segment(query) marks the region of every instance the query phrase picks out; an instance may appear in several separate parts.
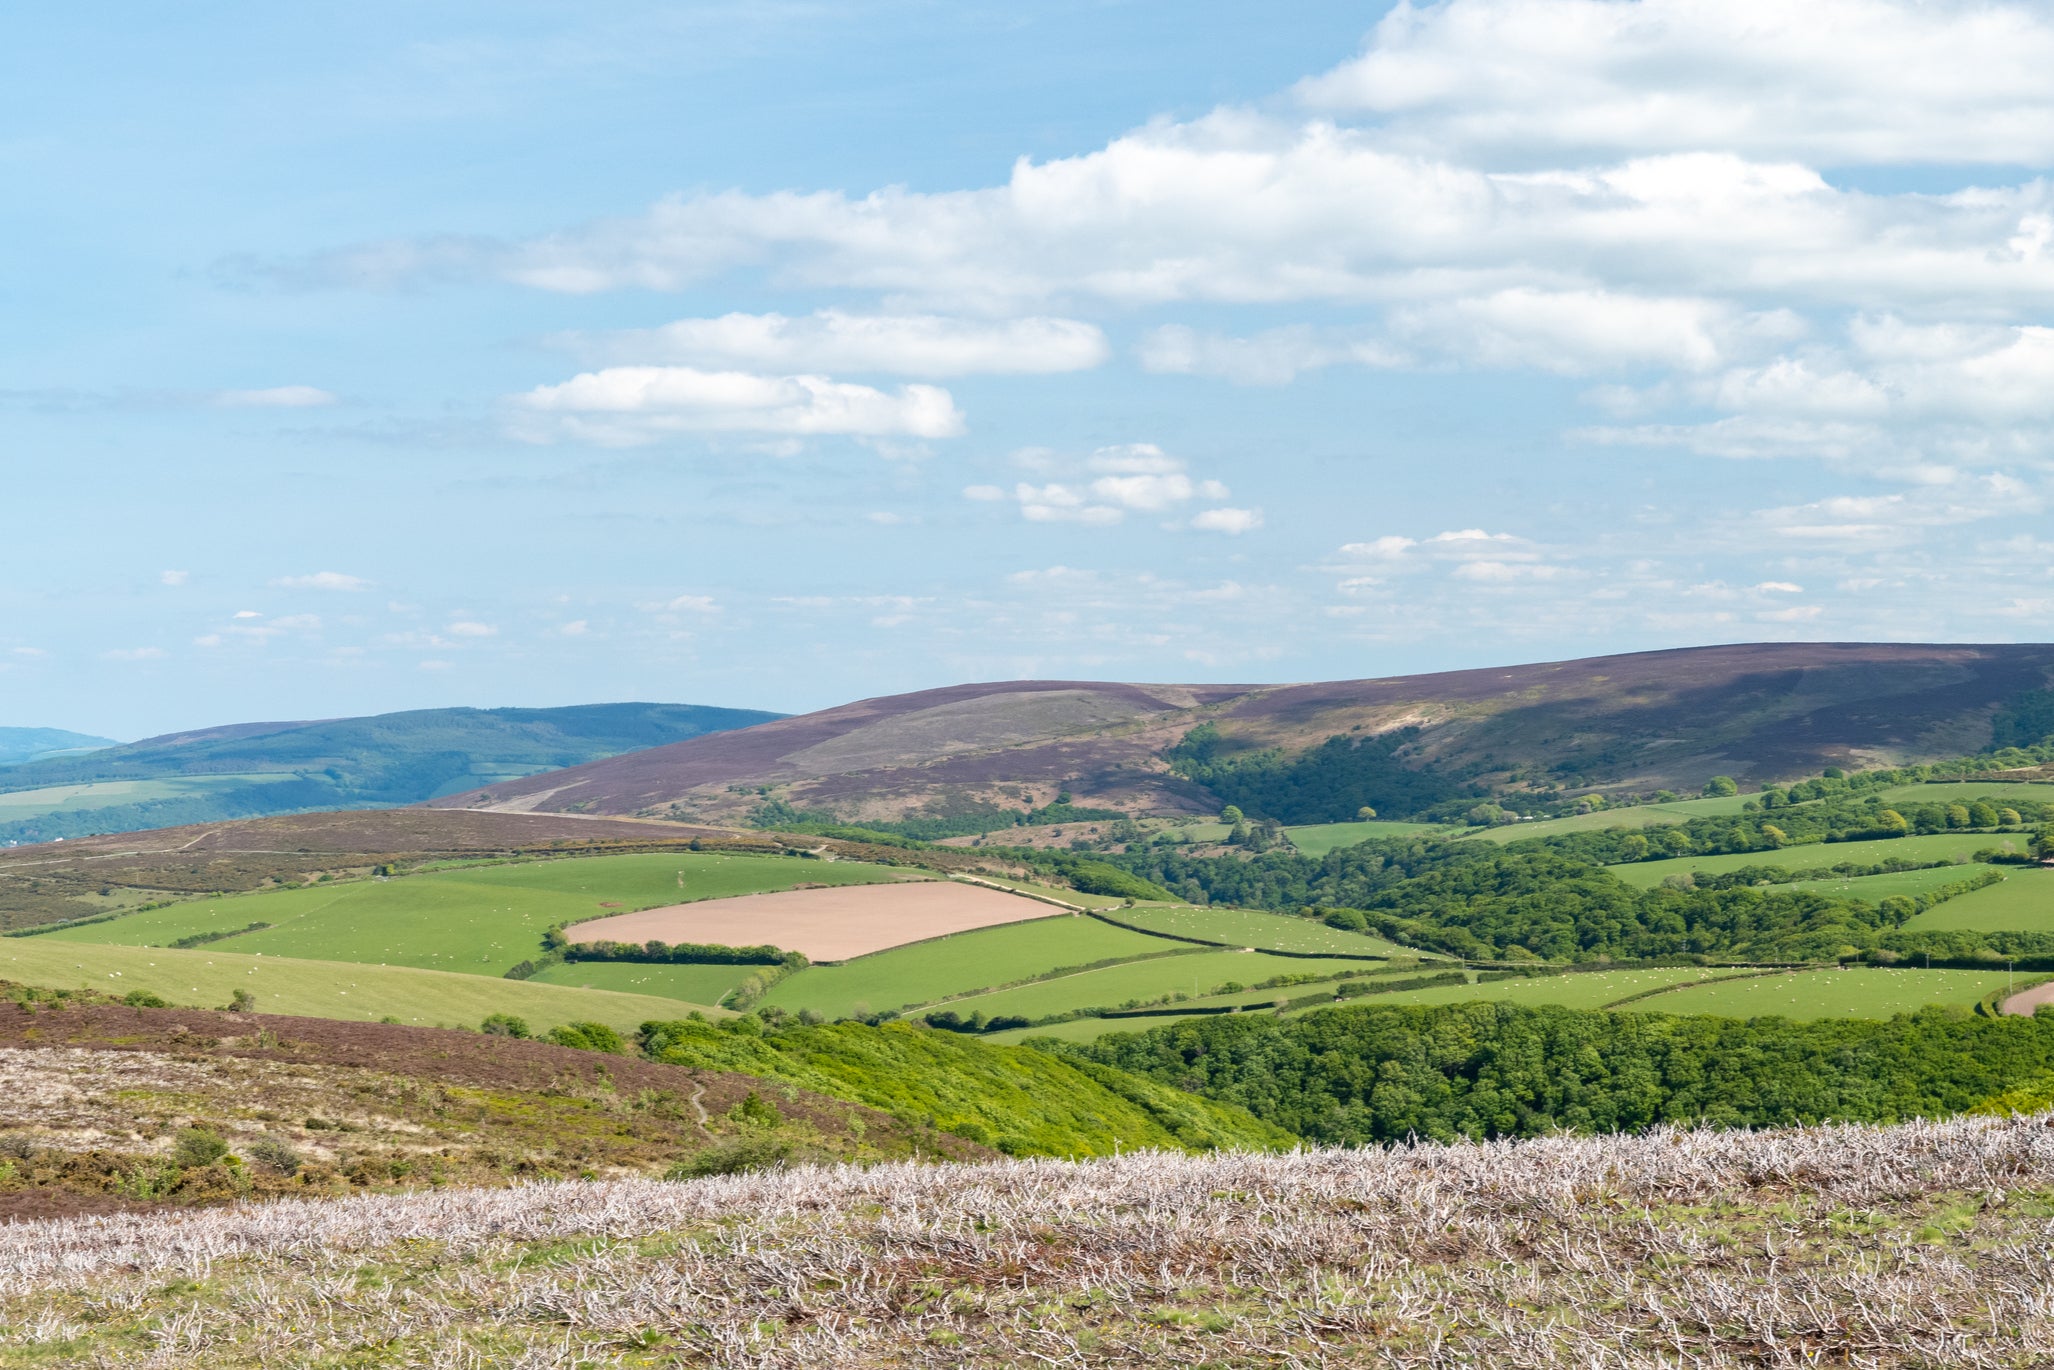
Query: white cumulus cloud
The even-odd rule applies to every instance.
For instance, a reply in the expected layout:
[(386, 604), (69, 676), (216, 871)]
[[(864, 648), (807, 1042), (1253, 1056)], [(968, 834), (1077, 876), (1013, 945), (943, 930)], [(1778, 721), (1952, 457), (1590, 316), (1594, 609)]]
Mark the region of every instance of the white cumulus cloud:
[(1263, 519), (1261, 510), (1226, 507), (1221, 507), (1202, 511), (1191, 517), (1191, 528), (1236, 535), (1250, 531), (1261, 526)]
[(1362, 55), (1299, 85), (1299, 97), (1318, 109), (1381, 116), (1410, 141), (1501, 157), (1541, 152), (1594, 155), (1715, 147), (1824, 164), (1919, 162), (2047, 164), (2054, 156), (2054, 18), (2044, 6), (1949, 0), (1806, 0), (1459, 0), (1415, 5), (1405, 0), (1380, 21)]
[(812, 375), (765, 376), (733, 371), (711, 372), (683, 366), (623, 366), (585, 373), (560, 384), (539, 386), (514, 401), (521, 415), (515, 431), (534, 442), (568, 437), (610, 445), (638, 445), (681, 433), (732, 431), (812, 436), (833, 434), (937, 438), (961, 435), (966, 425), (947, 390), (928, 385), (910, 384), (892, 392)]
[[(964, 498), (980, 502), (1015, 501), (1025, 519), (1032, 522), (1073, 522), (1101, 525), (1120, 523), (1129, 513), (1158, 514), (1198, 500), (1221, 500), (1230, 496), (1228, 487), (1216, 479), (1196, 479), (1187, 472), (1187, 463), (1153, 444), (1139, 443), (1102, 447), (1078, 462), (1036, 448), (1016, 454), (1016, 460), (1032, 469), (1066, 477), (1042, 483), (1023, 481), (1008, 489), (987, 483), (965, 487)], [(1190, 525), (1218, 531), (1245, 531), (1225, 526), (1239, 519), (1261, 517), (1250, 510), (1219, 510), (1214, 521)]]

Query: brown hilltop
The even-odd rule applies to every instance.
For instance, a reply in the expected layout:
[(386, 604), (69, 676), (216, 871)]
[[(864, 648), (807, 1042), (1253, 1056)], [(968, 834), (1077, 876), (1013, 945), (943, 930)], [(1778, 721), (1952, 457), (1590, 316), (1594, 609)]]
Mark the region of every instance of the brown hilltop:
[(1823, 767), (1894, 764), (1971, 752), (1988, 743), (1990, 717), (2006, 700), (2054, 681), (2054, 645), (1774, 643), (1693, 648), (1476, 670), (1291, 685), (1159, 685), (1066, 681), (997, 682), (890, 696), (619, 756), (435, 801), (435, 807), (506, 812), (668, 816), (730, 822), (769, 793), (801, 807), (832, 809), (846, 817), (884, 818), (970, 803), (1044, 803), (1063, 788), (1082, 801), (1139, 811), (1196, 812), (1212, 801), (1166, 769), (1159, 753), (1195, 724), (1212, 721), (1233, 743), (1296, 749), (1345, 733), (1371, 735), (1416, 726), (1418, 763), (1492, 777), (1521, 769), (1572, 785), (1603, 789), (1693, 788), (1718, 771), (1753, 783), (1816, 772)]

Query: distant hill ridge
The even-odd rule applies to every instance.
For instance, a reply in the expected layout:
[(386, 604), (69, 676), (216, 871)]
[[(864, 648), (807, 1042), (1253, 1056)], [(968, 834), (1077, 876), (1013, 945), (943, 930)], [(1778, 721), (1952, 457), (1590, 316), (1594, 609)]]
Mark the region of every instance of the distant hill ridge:
[(329, 720), (238, 724), (180, 732), (81, 754), (52, 757), (0, 769), (0, 844), (311, 810), (396, 806), (632, 750), (771, 721), (781, 716), (763, 711), (688, 705), (633, 702), (552, 708), (433, 709)]
[(54, 728), (0, 727), (0, 766), (9, 766), (57, 753), (84, 751), (119, 746), (114, 740)]
[[(440, 797), (435, 806), (668, 817), (734, 823), (768, 800), (854, 822), (1045, 804), (1064, 791), (1080, 803), (1144, 814), (1214, 812), (1220, 796), (1193, 777), (1267, 751), (1342, 773), (1352, 766), (1369, 778), (1350, 793), (1392, 793), (1397, 811), (1447, 796), (1538, 786), (1613, 791), (1695, 790), (1716, 773), (1750, 784), (1817, 773), (1825, 767), (1896, 765), (1973, 753), (1991, 745), (2000, 719), (2054, 686), (2054, 645), (1779, 643), (1712, 646), (1443, 673), (1283, 685), (1166, 685), (1050, 680), (969, 684), (863, 701)], [(1173, 769), (1164, 754), (1207, 723), (1205, 755)]]

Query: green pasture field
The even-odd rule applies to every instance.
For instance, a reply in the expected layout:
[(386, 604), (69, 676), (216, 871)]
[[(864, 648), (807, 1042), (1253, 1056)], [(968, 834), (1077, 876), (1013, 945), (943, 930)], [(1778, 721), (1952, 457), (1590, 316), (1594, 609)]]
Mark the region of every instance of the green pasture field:
[(1200, 996), (1186, 1001), (1188, 1007), (1199, 1008), (1240, 1005), (1252, 1009), (1272, 1007), (1279, 998), (1295, 998), (1320, 992), (1331, 994), (1343, 984), (1374, 983), (1379, 981), (1412, 979), (1424, 974), (1444, 973), (1454, 967), (1407, 966), (1392, 970), (1367, 963), (1343, 974), (1298, 984), (1262, 990), (1243, 990), (1225, 994)]
[(1995, 932), (2054, 932), (2054, 870), (2027, 868), (2006, 869), (2003, 883), (1972, 891), (1919, 914), (1905, 925), (1907, 931), (1967, 930)]
[(1634, 994), (1732, 972), (1709, 968), (1684, 967), (1581, 972), (1494, 981), (1464, 986), (1453, 985), (1380, 994), (1360, 1002), (1382, 1005), (1405, 1004), (1439, 1004), (1485, 1000), (1527, 1005), (1546, 1004), (1581, 1009), (1599, 1009)]
[(1467, 835), (1501, 843), (1528, 838), (1576, 832), (1673, 825), (1696, 818), (1740, 813), (1753, 795), (1741, 795), (1683, 800), (1665, 804), (1633, 806), (1600, 810), (1590, 813), (1476, 830)]
[(752, 965), (648, 964), (590, 961), (549, 965), (527, 981), (578, 988), (588, 988), (680, 1000), (696, 1005), (715, 1004), (750, 975), (766, 968)]
[(1858, 899), (1873, 903), (1895, 895), (1922, 895), (1940, 887), (1970, 879), (1981, 873), (1983, 868), (1949, 865), (1918, 870), (1871, 876), (1800, 881), (1773, 887), (1779, 891), (1810, 891), (1833, 897)]
[[(1597, 1009), (1631, 995), (1673, 984), (1731, 972), (1694, 968), (1589, 972), (1385, 993), (1342, 1001), (1345, 1006), (1420, 1005), (1489, 1000), (1529, 1005), (1554, 1004), (1583, 1009)], [(1040, 1027), (1006, 1030), (989, 1036), (996, 1042), (1018, 1042), (1042, 1035), (1073, 1041), (1088, 1041), (1115, 1032), (1140, 1032), (1181, 1019), (1167, 1014), (1142, 1018), (1091, 1018)], [(1294, 997), (1314, 991), (1316, 984), (1276, 989), (1268, 998)], [(1322, 1003), (1291, 1011), (1287, 1017), (1324, 1010), (1334, 1005)], [(1248, 1012), (1272, 1012), (1258, 1005)]]
[[(160, 799), (181, 798), (221, 789), (297, 780), (293, 773), (262, 773), (103, 781), (0, 792), (0, 822), (16, 822), (46, 814), (79, 812)], [(0, 769), (0, 780), (4, 780), (5, 771)]]
[(1166, 1015), (1159, 1017), (1112, 1019), (1084, 1018), (1050, 1025), (1006, 1030), (986, 1035), (981, 1039), (1001, 1044), (1017, 1045), (1035, 1038), (1053, 1038), (1064, 1041), (1088, 1042), (1116, 1032), (1137, 1033), (1199, 1015), (1172, 1016)]
[[(1129, 963), (952, 1001), (947, 1006), (966, 1016), (975, 1011), (990, 1017), (1015, 1015), (1034, 1018), (1081, 1008), (1115, 1006), (1133, 999), (1147, 1000), (1178, 991), (1195, 996), (1212, 994), (1219, 985), (1233, 980), (1248, 986), (1276, 975), (1334, 973), (1362, 965), (1239, 951), (1200, 951), (1193, 954)], [(1277, 989), (1276, 995), (1289, 994), (1289, 989)]]
[(1228, 947), (1365, 956), (1428, 956), (1372, 936), (1331, 928), (1316, 920), (1230, 907), (1156, 906), (1110, 910), (1109, 916), (1145, 930), (1221, 943)]
[(2008, 781), (1970, 782), (1912, 783), (1882, 791), (1878, 796), (1886, 802), (1945, 803), (1967, 803), (1979, 799), (1985, 799), (1999, 806), (2011, 801), (2024, 800), (2041, 803), (2054, 803), (2054, 782), (2032, 783)]
[(1646, 998), (1626, 1007), (1633, 1011), (1745, 1018), (1774, 1015), (1803, 1020), (1834, 1017), (1883, 1019), (1933, 1005), (1966, 1007), (2007, 983), (2007, 972), (1858, 967), (1773, 975), (1684, 988)]
[[(1718, 873), (1753, 865), (1770, 865), (1800, 869), (1827, 868), (1845, 862), (1871, 866), (1895, 858), (1913, 862), (1970, 861), (1974, 852), (1986, 848), (2023, 852), (2030, 838), (2018, 833), (1960, 832), (1869, 841), (1808, 844), (1754, 852), (1682, 857), (1617, 865), (1606, 868), (1620, 879), (1639, 888), (1652, 888), (1669, 874)], [(1957, 878), (1967, 878), (1977, 872), (1963, 869)]]
[(184, 950), (58, 943), (47, 938), (0, 938), (0, 979), (53, 988), (90, 988), (117, 995), (142, 988), (176, 1005), (223, 1007), (237, 988), (253, 993), (259, 1013), (365, 1021), (391, 1016), (409, 1024), (475, 1026), (487, 1015), (502, 1012), (521, 1016), (538, 1032), (566, 1022), (590, 1020), (631, 1032), (645, 1021), (679, 1017), (679, 1000), (426, 970)]
[(321, 960), (406, 966), (495, 976), (539, 952), (542, 933), (551, 925), (684, 901), (786, 889), (805, 882), (836, 886), (894, 880), (890, 868), (792, 857), (675, 852), (575, 858), (452, 869), (385, 880), (361, 879), (203, 900), (45, 934), (47, 940), (112, 945), (162, 945), (194, 933), (237, 929), (261, 920), (274, 926), (221, 944), (226, 951)]
[(1337, 848), (1355, 845), (1372, 839), (1410, 836), (1414, 834), (1441, 832), (1447, 825), (1437, 824), (1377, 820), (1373, 821), (1345, 822), (1288, 827), (1284, 831), (1291, 844), (1307, 856), (1320, 857)]
[(1177, 949), (1178, 943), (1115, 927), (1083, 915), (1067, 915), (1052, 908), (1050, 918), (971, 931), (887, 950), (834, 965), (812, 966), (776, 984), (763, 1002), (793, 1011), (810, 1008), (832, 1019), (852, 1014), (862, 1005), (878, 1013), (962, 995), (1066, 967), (1112, 958), (1146, 956)]

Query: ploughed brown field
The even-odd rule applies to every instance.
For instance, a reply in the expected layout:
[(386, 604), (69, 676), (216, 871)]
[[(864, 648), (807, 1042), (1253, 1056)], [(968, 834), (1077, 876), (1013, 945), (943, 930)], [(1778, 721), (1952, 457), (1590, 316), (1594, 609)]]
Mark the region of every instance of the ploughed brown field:
[(1057, 911), (1045, 903), (983, 887), (948, 881), (910, 881), (898, 883), (795, 890), (708, 900), (638, 911), (578, 924), (566, 930), (574, 941), (697, 943), (730, 946), (768, 945), (801, 952), (813, 961), (839, 961), (934, 937), (1051, 916)]

